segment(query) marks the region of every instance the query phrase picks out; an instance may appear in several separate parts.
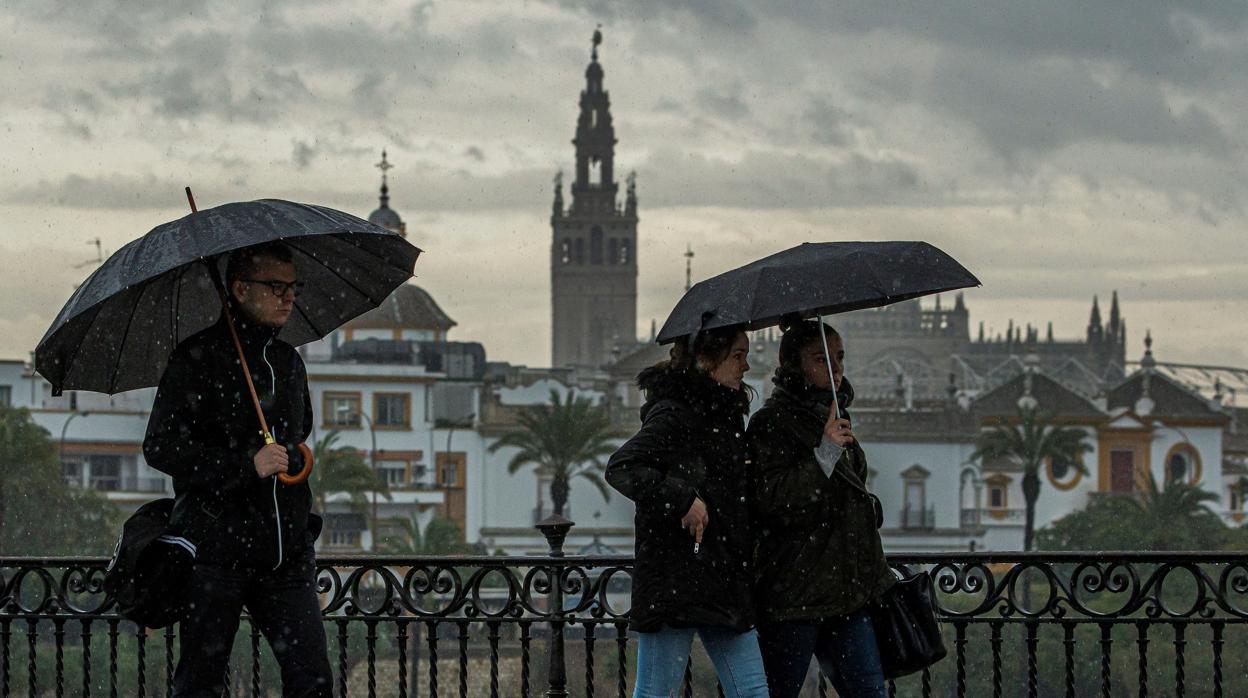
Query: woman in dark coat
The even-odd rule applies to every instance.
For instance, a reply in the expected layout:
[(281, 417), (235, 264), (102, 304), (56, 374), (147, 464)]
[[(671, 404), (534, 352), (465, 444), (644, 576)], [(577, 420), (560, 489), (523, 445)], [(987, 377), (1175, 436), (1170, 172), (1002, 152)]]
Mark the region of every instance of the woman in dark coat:
[[(758, 549), (756, 595), (760, 642), (772, 697), (795, 698), (800, 692), (813, 654), (840, 696), (884, 697), (885, 689), (874, 632), (865, 605), (885, 592), (896, 580), (885, 560), (878, 531), (882, 518), (878, 500), (867, 491), (867, 465), (864, 451), (854, 437), (846, 408), (852, 402), (853, 390), (843, 375), (845, 354), (841, 338), (831, 327), (808, 320), (785, 324), (773, 394), (749, 422), (753, 523)], [(820, 328), (825, 332), (831, 361), (830, 377)], [(842, 410), (840, 419), (833, 412), (833, 385)]]
[(641, 411), (642, 428), (609, 459), (606, 481), (636, 504), (636, 561), (630, 622), (639, 635), (635, 698), (664, 698), (677, 695), (695, 632), (701, 637), (728, 698), (766, 697), (767, 687), (754, 626), (751, 592), (753, 578), (745, 454), (745, 421), (750, 397), (741, 380), (748, 369), (746, 334), (735, 327), (700, 332), (692, 343), (678, 342), (672, 350), (672, 359), (640, 372), (637, 383), (647, 396)]

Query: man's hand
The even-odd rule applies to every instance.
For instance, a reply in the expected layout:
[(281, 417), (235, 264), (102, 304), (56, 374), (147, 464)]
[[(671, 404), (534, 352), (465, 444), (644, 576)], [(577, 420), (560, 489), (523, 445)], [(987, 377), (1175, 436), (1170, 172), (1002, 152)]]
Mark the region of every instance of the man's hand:
[(287, 473), (289, 464), (289, 458), (284, 446), (277, 444), (267, 444), (257, 452), (253, 458), (256, 472), (262, 479), (278, 473)]
[(681, 520), (682, 528), (689, 530), (695, 539), (695, 543), (700, 545), (703, 537), (703, 533), (705, 528), (709, 522), (709, 515), (705, 503), (699, 498), (695, 497), (694, 501), (686, 515)]
[(824, 436), (842, 448), (846, 447), (855, 439), (848, 419), (837, 419), (830, 416), (824, 427)]

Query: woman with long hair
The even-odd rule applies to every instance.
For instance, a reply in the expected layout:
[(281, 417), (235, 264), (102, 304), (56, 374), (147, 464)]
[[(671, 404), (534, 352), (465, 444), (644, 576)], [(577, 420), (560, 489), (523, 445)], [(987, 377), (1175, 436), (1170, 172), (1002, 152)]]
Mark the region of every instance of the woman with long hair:
[[(841, 336), (827, 324), (801, 320), (784, 322), (773, 394), (749, 422), (753, 523), (758, 552), (755, 594), (760, 642), (772, 697), (795, 698), (799, 695), (813, 655), (840, 695), (870, 698), (886, 696), (879, 653), (866, 605), (884, 593), (896, 580), (885, 560), (878, 529), (883, 517), (878, 500), (868, 491), (866, 454), (855, 439), (847, 408), (853, 401), (853, 389), (844, 375), (845, 350)], [(825, 337), (832, 371), (825, 355)]]
[(700, 331), (692, 341), (677, 341), (668, 360), (640, 372), (637, 385), (645, 392), (641, 429), (610, 458), (606, 481), (636, 504), (636, 563), (633, 578), (631, 626), (639, 635), (634, 698), (665, 698), (678, 695), (695, 633), (701, 637), (728, 698), (767, 697), (766, 680), (753, 623), (752, 588), (752, 546), (747, 499), (745, 421), (751, 396), (743, 383), (749, 346), (746, 334), (737, 327)]

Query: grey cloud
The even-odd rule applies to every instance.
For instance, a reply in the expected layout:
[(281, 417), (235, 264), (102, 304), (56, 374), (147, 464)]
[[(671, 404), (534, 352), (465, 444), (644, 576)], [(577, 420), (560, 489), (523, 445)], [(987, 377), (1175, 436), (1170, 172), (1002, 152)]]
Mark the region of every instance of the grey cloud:
[(477, 162), (484, 162), (486, 158), (483, 151), (478, 146), (470, 146), (463, 151), (465, 156)]
[(75, 174), (71, 174), (58, 181), (41, 180), (35, 184), (10, 190), (2, 196), (8, 203), (45, 205), (76, 209), (153, 209), (170, 207), (171, 201), (176, 201), (180, 188), (168, 182), (159, 180), (152, 174), (141, 176), (109, 175), (91, 177)]
[(306, 170), (315, 156), (316, 150), (313, 146), (303, 141), (295, 139), (293, 142), (292, 160), (298, 170)]
[(554, 4), (601, 21), (617, 20), (644, 21), (648, 18), (681, 19), (690, 21), (694, 24), (732, 32), (750, 31), (757, 25), (756, 4), (741, 0), (639, 0), (627, 3), (614, 2), (610, 0), (554, 0)]
[(824, 97), (814, 97), (808, 104), (803, 115), (810, 129), (810, 137), (812, 141), (826, 145), (841, 146), (849, 145), (852, 137), (851, 114), (833, 104)]
[(927, 186), (915, 165), (896, 159), (877, 159), (858, 154), (839, 160), (825, 160), (802, 155), (753, 150), (739, 161), (716, 160), (699, 154), (660, 150), (639, 167), (639, 186), (643, 188), (650, 204), (656, 206), (714, 206), (756, 208), (801, 208), (878, 205), (912, 205), (922, 202), (946, 203), (949, 191)]
[(935, 65), (925, 98), (931, 106), (953, 113), (978, 130), (992, 149), (1009, 159), (1023, 153), (1043, 153), (1081, 142), (1118, 142), (1143, 146), (1165, 146), (1200, 149), (1213, 158), (1225, 156), (1231, 141), (1208, 112), (1195, 104), (1176, 114), (1171, 110), (1162, 91), (1155, 85), (1127, 76), (1107, 84), (1092, 77), (1087, 67), (1078, 62), (1058, 59), (1009, 65), (991, 64), (982, 56), (948, 53)]
[(742, 96), (742, 86), (738, 83), (716, 87), (706, 87), (699, 89), (695, 97), (696, 103), (700, 106), (712, 112), (716, 115), (731, 120), (739, 120), (746, 117), (750, 114), (750, 109)]

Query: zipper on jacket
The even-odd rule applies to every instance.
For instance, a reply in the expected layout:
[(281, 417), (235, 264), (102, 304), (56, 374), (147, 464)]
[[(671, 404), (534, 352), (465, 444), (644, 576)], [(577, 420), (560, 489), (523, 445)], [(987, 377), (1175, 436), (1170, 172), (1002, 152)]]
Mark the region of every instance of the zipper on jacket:
[[(273, 476), (273, 489), (272, 493), (275, 516), (275, 524), (277, 537), (278, 555), (277, 562), (272, 569), (277, 569), (282, 563), (284, 558), (282, 525), (277, 493), (278, 479)], [(262, 358), (270, 371), (271, 381), (270, 385), (272, 397), (276, 398), (276, 385), (275, 372), (267, 357), (267, 349), (273, 339), (269, 339), (262, 349)], [(276, 441), (277, 433), (275, 428), (271, 428), (271, 434)]]

